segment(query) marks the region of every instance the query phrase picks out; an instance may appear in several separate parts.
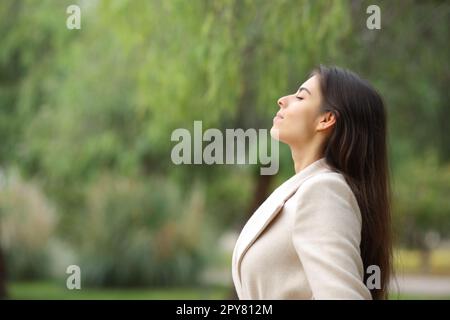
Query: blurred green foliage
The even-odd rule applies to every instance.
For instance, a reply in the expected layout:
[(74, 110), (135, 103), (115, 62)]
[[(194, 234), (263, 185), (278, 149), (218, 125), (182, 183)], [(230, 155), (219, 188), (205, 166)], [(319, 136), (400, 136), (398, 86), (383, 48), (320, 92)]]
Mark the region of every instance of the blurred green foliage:
[(79, 223), (81, 236), (80, 261), (85, 275), (84, 284), (97, 286), (112, 285), (122, 286), (192, 284), (197, 283), (198, 271), (202, 269), (204, 262), (201, 250), (206, 228), (204, 216), (205, 212), (203, 194), (193, 185), (192, 196), (185, 200), (181, 198), (175, 185), (171, 185), (161, 178), (149, 177), (151, 181), (143, 181), (138, 178), (132, 179), (113, 176), (104, 176), (87, 189), (87, 205), (85, 214)]
[[(20, 278), (65, 275), (57, 261), (81, 265), (85, 284), (100, 286), (123, 285), (162, 285), (196, 283), (202, 269), (216, 254), (220, 234), (245, 220), (257, 185), (256, 166), (176, 166), (170, 162), (171, 131), (182, 127), (191, 130), (194, 120), (202, 120), (204, 128), (269, 128), (278, 96), (294, 91), (317, 63), (336, 64), (353, 69), (374, 83), (385, 98), (389, 116), (389, 137), (394, 194), (393, 206), (399, 244), (413, 244), (428, 231), (435, 230), (443, 237), (449, 236), (450, 153), (449, 124), (447, 115), (449, 72), (449, 4), (444, 1), (377, 1), (382, 13), (382, 30), (368, 30), (365, 25), (367, 1), (240, 1), (236, 0), (106, 1), (81, 2), (82, 30), (67, 30), (65, 9), (74, 1), (3, 0), (0, 9), (0, 135), (2, 139), (0, 146), (0, 218), (2, 246), (11, 276)], [(48, 233), (39, 231), (39, 225), (21, 223), (20, 214), (45, 219), (46, 213), (29, 200), (38, 193), (40, 201), (53, 212), (56, 222), (48, 224)], [(271, 188), (293, 173), (288, 149), (281, 147), (281, 173), (271, 184)], [(23, 245), (18, 234), (14, 236), (6, 230), (22, 229), (21, 234), (37, 234), (43, 239), (38, 248), (30, 249)], [(27, 191), (14, 188), (17, 180)], [(31, 262), (38, 252), (41, 262)], [(24, 271), (31, 265), (37, 270)]]

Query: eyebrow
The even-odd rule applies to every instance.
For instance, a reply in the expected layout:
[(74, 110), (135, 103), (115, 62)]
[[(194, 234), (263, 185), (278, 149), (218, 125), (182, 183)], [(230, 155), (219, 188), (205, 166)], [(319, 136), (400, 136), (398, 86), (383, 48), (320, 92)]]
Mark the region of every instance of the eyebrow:
[(303, 90), (309, 93), (310, 96), (311, 94), (311, 93), (308, 89), (304, 87), (300, 87), (298, 90), (299, 93)]

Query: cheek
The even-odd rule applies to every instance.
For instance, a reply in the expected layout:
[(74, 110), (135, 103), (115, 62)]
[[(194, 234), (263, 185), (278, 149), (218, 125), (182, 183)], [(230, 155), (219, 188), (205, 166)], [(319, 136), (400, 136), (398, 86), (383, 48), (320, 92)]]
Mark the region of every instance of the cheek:
[(298, 141), (304, 141), (309, 139), (314, 132), (314, 120), (312, 114), (309, 109), (300, 109), (293, 112), (288, 115), (286, 125), (286, 134), (288, 134), (291, 139), (295, 139)]
[(300, 108), (288, 116), (290, 117), (288, 118), (290, 126), (291, 126), (296, 129), (294, 130), (303, 131), (308, 130), (312, 121), (310, 111), (304, 108), (300, 109)]

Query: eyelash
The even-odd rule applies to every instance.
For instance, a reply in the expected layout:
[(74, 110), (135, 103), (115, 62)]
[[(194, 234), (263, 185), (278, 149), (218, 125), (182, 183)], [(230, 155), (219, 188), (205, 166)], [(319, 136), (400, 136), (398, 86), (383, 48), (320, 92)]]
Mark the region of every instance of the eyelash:
[(302, 100), (304, 99), (301, 97), (296, 96), (297, 99)]

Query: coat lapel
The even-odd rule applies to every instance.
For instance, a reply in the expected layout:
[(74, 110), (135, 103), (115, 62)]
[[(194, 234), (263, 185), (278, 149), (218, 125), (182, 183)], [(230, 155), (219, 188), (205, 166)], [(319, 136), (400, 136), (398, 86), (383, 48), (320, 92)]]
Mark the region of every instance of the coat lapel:
[(258, 237), (282, 209), (286, 201), (295, 194), (295, 193), (305, 179), (325, 169), (329, 168), (326, 164), (325, 159), (322, 158), (314, 162), (292, 177), (275, 190), (255, 212), (248, 221), (242, 230), (234, 248), (232, 263), (232, 274), (234, 283), (239, 296), (240, 296), (241, 285), (240, 264), (245, 253)]

